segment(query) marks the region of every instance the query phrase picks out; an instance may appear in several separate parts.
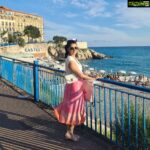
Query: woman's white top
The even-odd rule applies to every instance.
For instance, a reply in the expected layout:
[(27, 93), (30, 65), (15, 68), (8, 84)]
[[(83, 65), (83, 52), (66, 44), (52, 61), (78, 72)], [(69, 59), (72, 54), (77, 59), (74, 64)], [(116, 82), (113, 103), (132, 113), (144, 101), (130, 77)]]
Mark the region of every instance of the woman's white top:
[(72, 74), (76, 75), (69, 69), (68, 65), (70, 61), (74, 61), (77, 65), (80, 71), (82, 72), (82, 66), (80, 62), (75, 58), (71, 56), (68, 56), (66, 59), (65, 64), (65, 68), (67, 76), (68, 74)]

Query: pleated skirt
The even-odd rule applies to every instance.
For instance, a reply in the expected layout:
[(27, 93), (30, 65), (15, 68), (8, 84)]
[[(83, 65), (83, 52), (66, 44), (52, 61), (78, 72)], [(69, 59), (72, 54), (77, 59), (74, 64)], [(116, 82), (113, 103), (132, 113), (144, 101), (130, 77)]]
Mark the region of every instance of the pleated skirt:
[(85, 99), (83, 89), (83, 80), (79, 80), (75, 82), (70, 84), (66, 84), (65, 86), (64, 97), (62, 102), (55, 108), (54, 109), (54, 113), (56, 117), (59, 122), (68, 125), (76, 125), (83, 124), (85, 121), (85, 115), (86, 117), (85, 110)]

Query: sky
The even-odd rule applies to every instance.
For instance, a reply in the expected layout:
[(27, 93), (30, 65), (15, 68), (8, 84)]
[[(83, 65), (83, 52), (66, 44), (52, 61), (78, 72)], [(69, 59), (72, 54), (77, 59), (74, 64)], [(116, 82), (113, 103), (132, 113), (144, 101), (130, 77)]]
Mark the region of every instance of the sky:
[(150, 8), (127, 8), (127, 0), (0, 0), (0, 5), (10, 8), (14, 10), (35, 14), (44, 17), (44, 27), (45, 39), (46, 41), (51, 40), (55, 35), (68, 37), (66, 38), (70, 39), (75, 38), (79, 41), (87, 41), (89, 46), (150, 46)]

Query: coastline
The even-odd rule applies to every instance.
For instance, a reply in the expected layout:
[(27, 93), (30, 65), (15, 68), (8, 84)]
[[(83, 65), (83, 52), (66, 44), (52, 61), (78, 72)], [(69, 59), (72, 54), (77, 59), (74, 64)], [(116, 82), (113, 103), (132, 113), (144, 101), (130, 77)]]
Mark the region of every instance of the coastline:
[(133, 71), (140, 75), (144, 75), (150, 77), (150, 70), (149, 66), (150, 62), (150, 46), (145, 46), (138, 47), (140, 46), (133, 47), (130, 46), (126, 47), (93, 47), (94, 50), (98, 52), (104, 53), (104, 54), (113, 56), (113, 59), (109, 59), (100, 61), (95, 60), (91, 61), (92, 60), (83, 61), (83, 63), (84, 63), (91, 66), (92, 67), (96, 67), (94, 68), (98, 69), (100, 68), (105, 70), (108, 72), (116, 72), (120, 70), (124, 70), (127, 72)]
[[(119, 72), (109, 73), (104, 70), (96, 70), (93, 68), (91, 68), (87, 65), (83, 64), (83, 72), (88, 75), (91, 76), (99, 76), (103, 78), (105, 78), (117, 81), (124, 83), (128, 83), (133, 85), (142, 86), (148, 88), (150, 88), (150, 78), (146, 76), (143, 75), (143, 76), (136, 74), (132, 74), (126, 73), (126, 74)], [(56, 69), (65, 71), (65, 62), (59, 61), (54, 59), (49, 56), (47, 57), (40, 58), (28, 57), (21, 57), (16, 59), (28, 62), (33, 63), (34, 63), (35, 60), (38, 60), (39, 64), (44, 66)], [(15, 58), (17, 57), (12, 57)]]

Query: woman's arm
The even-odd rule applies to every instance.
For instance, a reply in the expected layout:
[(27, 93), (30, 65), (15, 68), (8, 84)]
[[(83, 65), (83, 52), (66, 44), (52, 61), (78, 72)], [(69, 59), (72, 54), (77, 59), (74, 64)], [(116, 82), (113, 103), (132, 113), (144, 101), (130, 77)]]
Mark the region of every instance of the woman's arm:
[(97, 80), (94, 78), (90, 77), (87, 75), (86, 75), (80, 71), (77, 65), (74, 61), (70, 61), (68, 65), (69, 69), (80, 78), (82, 79), (89, 80)]

